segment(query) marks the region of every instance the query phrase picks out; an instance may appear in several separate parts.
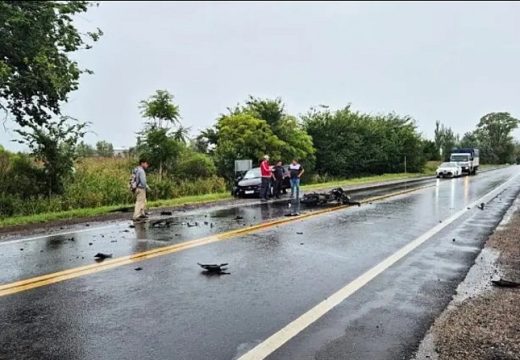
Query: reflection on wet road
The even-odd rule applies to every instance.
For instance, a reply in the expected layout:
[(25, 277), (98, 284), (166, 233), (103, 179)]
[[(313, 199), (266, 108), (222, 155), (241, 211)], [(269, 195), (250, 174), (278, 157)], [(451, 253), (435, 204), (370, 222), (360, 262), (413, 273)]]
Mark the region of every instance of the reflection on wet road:
[[(135, 266), (122, 266), (111, 270), (0, 298), (0, 322), (5, 324), (0, 331), (0, 358), (141, 359), (231, 359), (239, 356), (401, 247), (518, 173), (517, 166), (505, 169), (457, 179), (432, 181), (430, 187), (383, 201), (338, 211), (279, 227), (274, 227), (243, 236), (140, 262), (143, 271), (134, 271)], [(209, 208), (175, 217), (170, 227), (158, 228), (147, 226), (128, 227), (129, 223), (115, 224), (114, 228), (16, 243), (0, 242), (1, 284), (91, 263), (96, 252), (111, 253), (117, 257), (245, 227), (285, 215), (288, 209), (285, 202), (213, 210)], [(417, 276), (421, 270), (432, 276), (459, 276), (469, 264), (477, 242), (520, 188), (518, 181), (514, 183), (489, 211), (471, 210), (467, 217), (481, 216), (482, 223), (466, 241), (441, 245), (436, 239), (421, 252), (409, 258), (414, 261), (398, 273)], [(297, 345), (290, 345), (273, 354), (273, 358), (298, 359), (312, 358), (333, 339), (342, 337), (346, 326), (355, 320), (340, 313), (334, 318), (346, 320), (340, 324), (332, 324), (328, 318), (308, 331), (312, 338), (295, 338)], [(390, 281), (369, 293), (361, 292), (345, 305), (359, 304), (357, 310), (349, 308), (349, 314), (357, 314), (358, 321), (371, 310), (362, 305), (386, 290), (385, 299), (396, 299), (403, 294), (425, 292), (424, 283), (403, 286), (400, 281)], [(196, 263), (229, 262), (231, 275), (219, 277), (203, 277)], [(381, 341), (381, 350), (369, 358), (377, 359), (396, 354), (383, 346), (395, 342), (395, 337)], [(387, 190), (354, 193), (353, 197), (361, 199), (382, 194)], [(340, 358), (362, 359), (361, 354), (350, 348)], [(433, 282), (437, 285), (452, 289), (455, 284)], [(416, 281), (425, 281), (429, 277), (423, 273)], [(385, 308), (385, 301), (380, 300), (377, 308)], [(409, 311), (417, 313), (417, 305)]]

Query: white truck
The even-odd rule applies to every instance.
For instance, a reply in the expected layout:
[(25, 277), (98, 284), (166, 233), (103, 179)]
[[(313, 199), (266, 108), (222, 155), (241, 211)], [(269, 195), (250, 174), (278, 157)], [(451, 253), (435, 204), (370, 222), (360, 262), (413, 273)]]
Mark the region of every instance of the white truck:
[(455, 162), (462, 168), (462, 172), (471, 175), (475, 175), (479, 167), (479, 149), (471, 148), (462, 148), (458, 149), (453, 149), (450, 156), (450, 162)]

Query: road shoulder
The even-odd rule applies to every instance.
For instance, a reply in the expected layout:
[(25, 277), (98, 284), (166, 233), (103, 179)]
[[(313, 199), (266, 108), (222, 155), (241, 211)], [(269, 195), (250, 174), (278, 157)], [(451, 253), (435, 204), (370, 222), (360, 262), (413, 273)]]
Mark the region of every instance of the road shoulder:
[(456, 294), (446, 310), (437, 318), (419, 347), (415, 360), (438, 359), (436, 360), (491, 359), (511, 360), (520, 358), (520, 288), (510, 288), (493, 286), (491, 281), (503, 279), (520, 282), (520, 198), (517, 198), (497, 229), (488, 239), (484, 248), (465, 279), (459, 286)]

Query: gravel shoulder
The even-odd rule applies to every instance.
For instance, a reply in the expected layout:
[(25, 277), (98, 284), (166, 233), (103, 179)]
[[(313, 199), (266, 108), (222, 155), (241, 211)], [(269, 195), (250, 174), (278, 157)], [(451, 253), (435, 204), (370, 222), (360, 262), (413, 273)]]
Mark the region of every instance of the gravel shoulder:
[(440, 360), (492, 360), (520, 360), (520, 287), (514, 288), (499, 287), (492, 285), (492, 280), (502, 279), (520, 283), (520, 198), (518, 198), (505, 216), (500, 225), (488, 240), (485, 247), (464, 281), (459, 286), (455, 297), (447, 308), (431, 327), (415, 356), (415, 360), (435, 359)]

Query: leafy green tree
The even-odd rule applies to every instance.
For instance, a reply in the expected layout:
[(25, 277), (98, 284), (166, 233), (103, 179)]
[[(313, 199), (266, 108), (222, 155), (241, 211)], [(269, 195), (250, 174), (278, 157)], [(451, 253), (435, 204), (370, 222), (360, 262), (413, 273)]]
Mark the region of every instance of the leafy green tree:
[(61, 106), (70, 92), (78, 88), (79, 78), (82, 73), (93, 73), (81, 68), (76, 61), (69, 58), (70, 54), (80, 49), (90, 49), (90, 42), (96, 42), (103, 33), (99, 30), (82, 34), (74, 27), (73, 17), (86, 12), (90, 4), (88, 1), (0, 1), (0, 108), (13, 115), (15, 121), (21, 126), (35, 125), (41, 126), (50, 121), (53, 116), (61, 114)]
[(212, 127), (202, 130), (200, 133), (193, 141), (193, 145), (196, 151), (207, 154), (213, 155), (213, 154), (218, 142), (218, 132), (216, 127)]
[(314, 148), (312, 143), (312, 139), (307, 133), (296, 117), (289, 115), (285, 112), (285, 106), (281, 98), (271, 99), (263, 99), (250, 96), (244, 107), (239, 105), (230, 112), (236, 114), (244, 113), (265, 121), (270, 127), (274, 135), (280, 140), (285, 143), (281, 159), (287, 162), (295, 158), (306, 163), (307, 169), (313, 161)]
[[(152, 163), (152, 166), (158, 166), (159, 179), (162, 179), (163, 173), (171, 171), (182, 148), (182, 143), (186, 141), (188, 128), (181, 127), (179, 107), (173, 103), (173, 95), (165, 90), (159, 90), (147, 100), (141, 101), (140, 108), (144, 117), (148, 119), (144, 130), (141, 132), (140, 143), (138, 138), (138, 147), (141, 153), (145, 154)], [(178, 125), (177, 129), (172, 128)]]
[(336, 111), (311, 109), (303, 118), (308, 134), (312, 137), (316, 151), (316, 170), (321, 174), (334, 176), (347, 177), (364, 174), (381, 174), (387, 172), (397, 172), (404, 171), (404, 160), (406, 156), (407, 171), (421, 171), (424, 165), (423, 144), (414, 122), (411, 118), (403, 117), (393, 114), (374, 116), (353, 111), (348, 106), (343, 109)]
[(22, 144), (26, 144), (31, 150), (35, 158), (43, 163), (45, 174), (45, 179), (47, 190), (49, 197), (55, 194), (62, 194), (64, 190), (64, 183), (72, 178), (74, 161), (77, 156), (76, 147), (80, 139), (85, 136), (87, 123), (81, 123), (73, 119), (64, 116), (55, 122), (47, 122), (41, 126), (34, 123), (28, 123), (27, 126), (31, 130), (15, 130), (22, 137), (18, 142)]
[(214, 162), (212, 158), (208, 155), (196, 152), (186, 149), (182, 154), (177, 165), (176, 172), (180, 178), (189, 179), (209, 178), (210, 177), (216, 175), (216, 167)]
[(476, 133), (477, 132), (466, 132), (461, 139), (459, 144), (461, 148), (480, 148), (478, 137)]
[(482, 148), (483, 161), (494, 163), (504, 163), (514, 161), (514, 145), (513, 138), (511, 134), (514, 129), (518, 128), (519, 120), (513, 117), (508, 112), (499, 112), (495, 113), (489, 113), (481, 118), (476, 130), (476, 136)]
[(434, 141), (439, 152), (442, 153), (441, 158), (444, 160), (449, 160), (452, 149), (458, 146), (459, 142), (459, 136), (453, 132), (451, 128), (443, 125), (438, 121), (436, 121), (436, 124)]
[(172, 172), (174, 168), (179, 155), (183, 148), (183, 144), (175, 140), (169, 133), (168, 129), (162, 128), (157, 128), (153, 127), (145, 131), (140, 138), (140, 142), (138, 148), (140, 156), (144, 156), (149, 162), (151, 166), (151, 170), (157, 169), (159, 174), (159, 179), (161, 179), (165, 173)]
[(423, 152), (424, 156), (427, 161), (436, 161), (440, 160), (440, 155), (438, 150), (434, 141), (428, 140), (424, 140), (423, 143)]
[(114, 155), (114, 149), (112, 144), (108, 142), (104, 141), (98, 141), (96, 144), (96, 152), (97, 156), (102, 157), (113, 157)]
[(224, 176), (229, 179), (233, 178), (234, 161), (240, 159), (252, 159), (254, 164), (265, 154), (269, 154), (274, 159), (282, 158), (285, 143), (278, 138), (272, 131), (268, 123), (264, 120), (256, 118), (250, 114), (244, 113), (221, 116), (217, 123), (218, 143), (215, 154), (216, 162), (220, 172)]
[(180, 116), (179, 107), (173, 103), (173, 95), (166, 90), (157, 90), (155, 94), (151, 96), (148, 100), (141, 101), (140, 108), (144, 117), (148, 119), (148, 126), (154, 128), (169, 128), (180, 123)]

